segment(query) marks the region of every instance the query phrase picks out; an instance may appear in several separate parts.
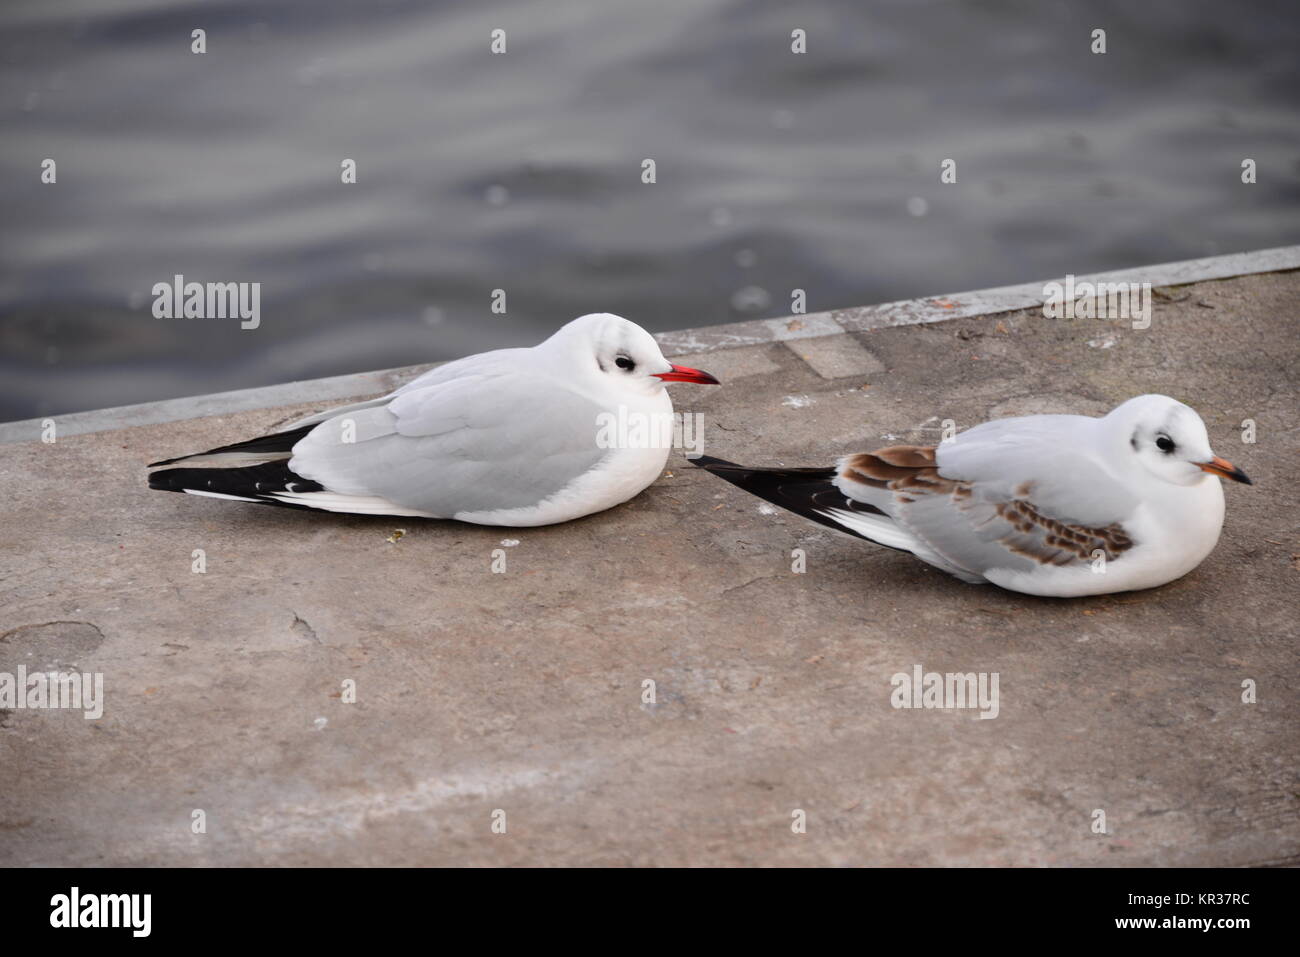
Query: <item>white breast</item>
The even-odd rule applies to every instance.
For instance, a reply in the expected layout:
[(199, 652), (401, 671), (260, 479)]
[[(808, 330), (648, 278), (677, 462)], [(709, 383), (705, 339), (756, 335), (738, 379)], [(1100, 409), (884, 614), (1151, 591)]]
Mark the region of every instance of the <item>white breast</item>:
[(1172, 486), (1161, 496), (1147, 500), (1126, 528), (1138, 546), (1121, 560), (1111, 563), (1116, 571), (1130, 557), (1136, 559), (1132, 573), (1135, 583), (1127, 589), (1152, 587), (1174, 580), (1189, 572), (1202, 562), (1216, 546), (1224, 521), (1225, 503), (1221, 480), (1208, 474), (1203, 480), (1190, 487)]
[(1030, 572), (987, 571), (986, 579), (1002, 587), (1030, 594), (1063, 597), (1103, 594), (1156, 587), (1178, 579), (1198, 566), (1214, 550), (1222, 527), (1225, 509), (1222, 485), (1218, 478), (1210, 475), (1191, 487), (1169, 485), (1160, 496), (1145, 500), (1122, 524), (1135, 546), (1104, 566), (1104, 570), (1095, 572), (1091, 563), (1078, 563), (1064, 567), (1043, 566)]

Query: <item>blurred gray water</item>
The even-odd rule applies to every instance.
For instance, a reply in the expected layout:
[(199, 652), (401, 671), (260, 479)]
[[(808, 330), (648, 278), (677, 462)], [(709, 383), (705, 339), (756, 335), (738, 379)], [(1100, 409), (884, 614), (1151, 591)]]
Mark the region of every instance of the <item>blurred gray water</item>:
[[(0, 10), (0, 413), (3, 420), (444, 359), (496, 346), (530, 344), (582, 312), (615, 311), (656, 331), (789, 313), (791, 289), (804, 288), (812, 311), (1300, 242), (1300, 115), (1296, 100), (1300, 5), (1292, 2), (792, 2), (733, 0), (398, 2), (172, 0), (6, 0)], [(179, 272), (189, 280), (262, 282), (262, 326), (244, 332), (235, 320), (155, 319), (151, 287)], [(1258, 161), (1259, 184), (1240, 183), (1242, 158)], [(1090, 53), (1090, 31), (1107, 29), (1107, 54)], [(939, 184), (943, 159), (957, 160), (957, 184)], [(492, 289), (507, 290), (508, 314), (490, 312)], [(189, 52), (193, 28), (207, 30), (207, 54)], [(790, 53), (792, 29), (807, 30), (808, 53)], [(39, 182), (43, 158), (57, 160), (57, 184)], [(357, 160), (358, 183), (340, 183), (342, 159)], [(506, 30), (507, 53), (488, 52), (492, 29)], [(658, 183), (641, 183), (642, 159), (656, 159)]]

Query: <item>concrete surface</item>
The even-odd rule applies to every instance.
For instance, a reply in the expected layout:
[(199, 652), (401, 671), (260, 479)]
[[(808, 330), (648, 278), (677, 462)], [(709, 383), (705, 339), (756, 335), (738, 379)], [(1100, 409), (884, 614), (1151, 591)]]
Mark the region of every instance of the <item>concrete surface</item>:
[[(318, 514), (149, 492), (144, 463), (267, 431), (311, 407), (302, 404), (2, 447), (0, 671), (57, 669), (104, 673), (105, 715), (21, 709), (0, 714), (0, 864), (802, 865), (1247, 865), (1300, 863), (1296, 623), (1300, 560), (1296, 500), (1300, 272), (1281, 272), (1158, 290), (1150, 330), (1096, 320), (1050, 321), (1034, 310), (714, 349), (692, 362), (725, 378), (724, 388), (675, 387), (678, 410), (704, 413), (708, 453), (756, 464), (824, 464), (841, 450), (938, 439), (940, 423), (1044, 411), (1099, 412), (1140, 391), (1173, 393), (1204, 414), (1217, 452), (1249, 471), (1257, 485), (1227, 488), (1228, 521), (1217, 551), (1189, 577), (1155, 591), (1089, 599), (1043, 600), (960, 583), (910, 558), (778, 513), (674, 456), (664, 477), (632, 503), (569, 525), (520, 530)], [(974, 710), (894, 710), (890, 675), (924, 670), (999, 674), (999, 716), (987, 721)], [(1242, 443), (1242, 420), (1255, 420), (1258, 441)], [(793, 548), (806, 553), (806, 573), (791, 573)], [(206, 552), (206, 574), (192, 572), (193, 550)], [(806, 834), (791, 832), (794, 811), (806, 812)], [(642, 703), (644, 680), (656, 682), (656, 703)], [(1242, 703), (1244, 680), (1256, 684), (1257, 703)], [(341, 697), (346, 679), (356, 681), (356, 703)], [(505, 811), (506, 833), (493, 833), (495, 810)], [(206, 833), (193, 833), (194, 811), (205, 813)]]

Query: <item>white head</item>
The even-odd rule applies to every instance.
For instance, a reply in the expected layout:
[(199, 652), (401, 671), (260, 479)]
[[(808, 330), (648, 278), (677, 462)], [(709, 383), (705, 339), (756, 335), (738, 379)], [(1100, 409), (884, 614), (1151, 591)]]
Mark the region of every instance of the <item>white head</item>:
[(680, 381), (718, 385), (718, 380), (706, 372), (667, 362), (654, 338), (637, 324), (612, 313), (586, 314), (564, 325), (538, 348), (563, 354), (565, 362), (577, 364), (580, 373), (623, 389), (651, 394), (662, 390), (666, 381)]
[(1139, 396), (1122, 403), (1101, 420), (1120, 455), (1130, 456), (1129, 461), (1153, 476), (1176, 485), (1191, 486), (1205, 480), (1208, 473), (1252, 485), (1246, 474), (1229, 462), (1214, 455), (1211, 449), (1206, 428), (1200, 416), (1190, 407), (1167, 396), (1149, 394)]

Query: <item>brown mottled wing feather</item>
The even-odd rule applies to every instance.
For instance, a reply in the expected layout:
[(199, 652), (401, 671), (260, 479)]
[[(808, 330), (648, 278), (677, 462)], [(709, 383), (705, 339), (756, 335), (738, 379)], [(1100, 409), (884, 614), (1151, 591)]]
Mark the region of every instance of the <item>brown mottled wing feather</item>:
[(853, 499), (877, 506), (951, 564), (977, 575), (992, 567), (1029, 571), (1040, 565), (1062, 565), (1091, 560), (1098, 550), (1110, 561), (1117, 558), (1134, 545), (1117, 521), (1100, 527), (1073, 522), (1033, 503), (1034, 483), (1028, 480), (1015, 485), (1010, 496), (996, 494), (987, 486), (941, 475), (936, 460), (936, 446), (894, 446), (841, 459), (835, 485)]

